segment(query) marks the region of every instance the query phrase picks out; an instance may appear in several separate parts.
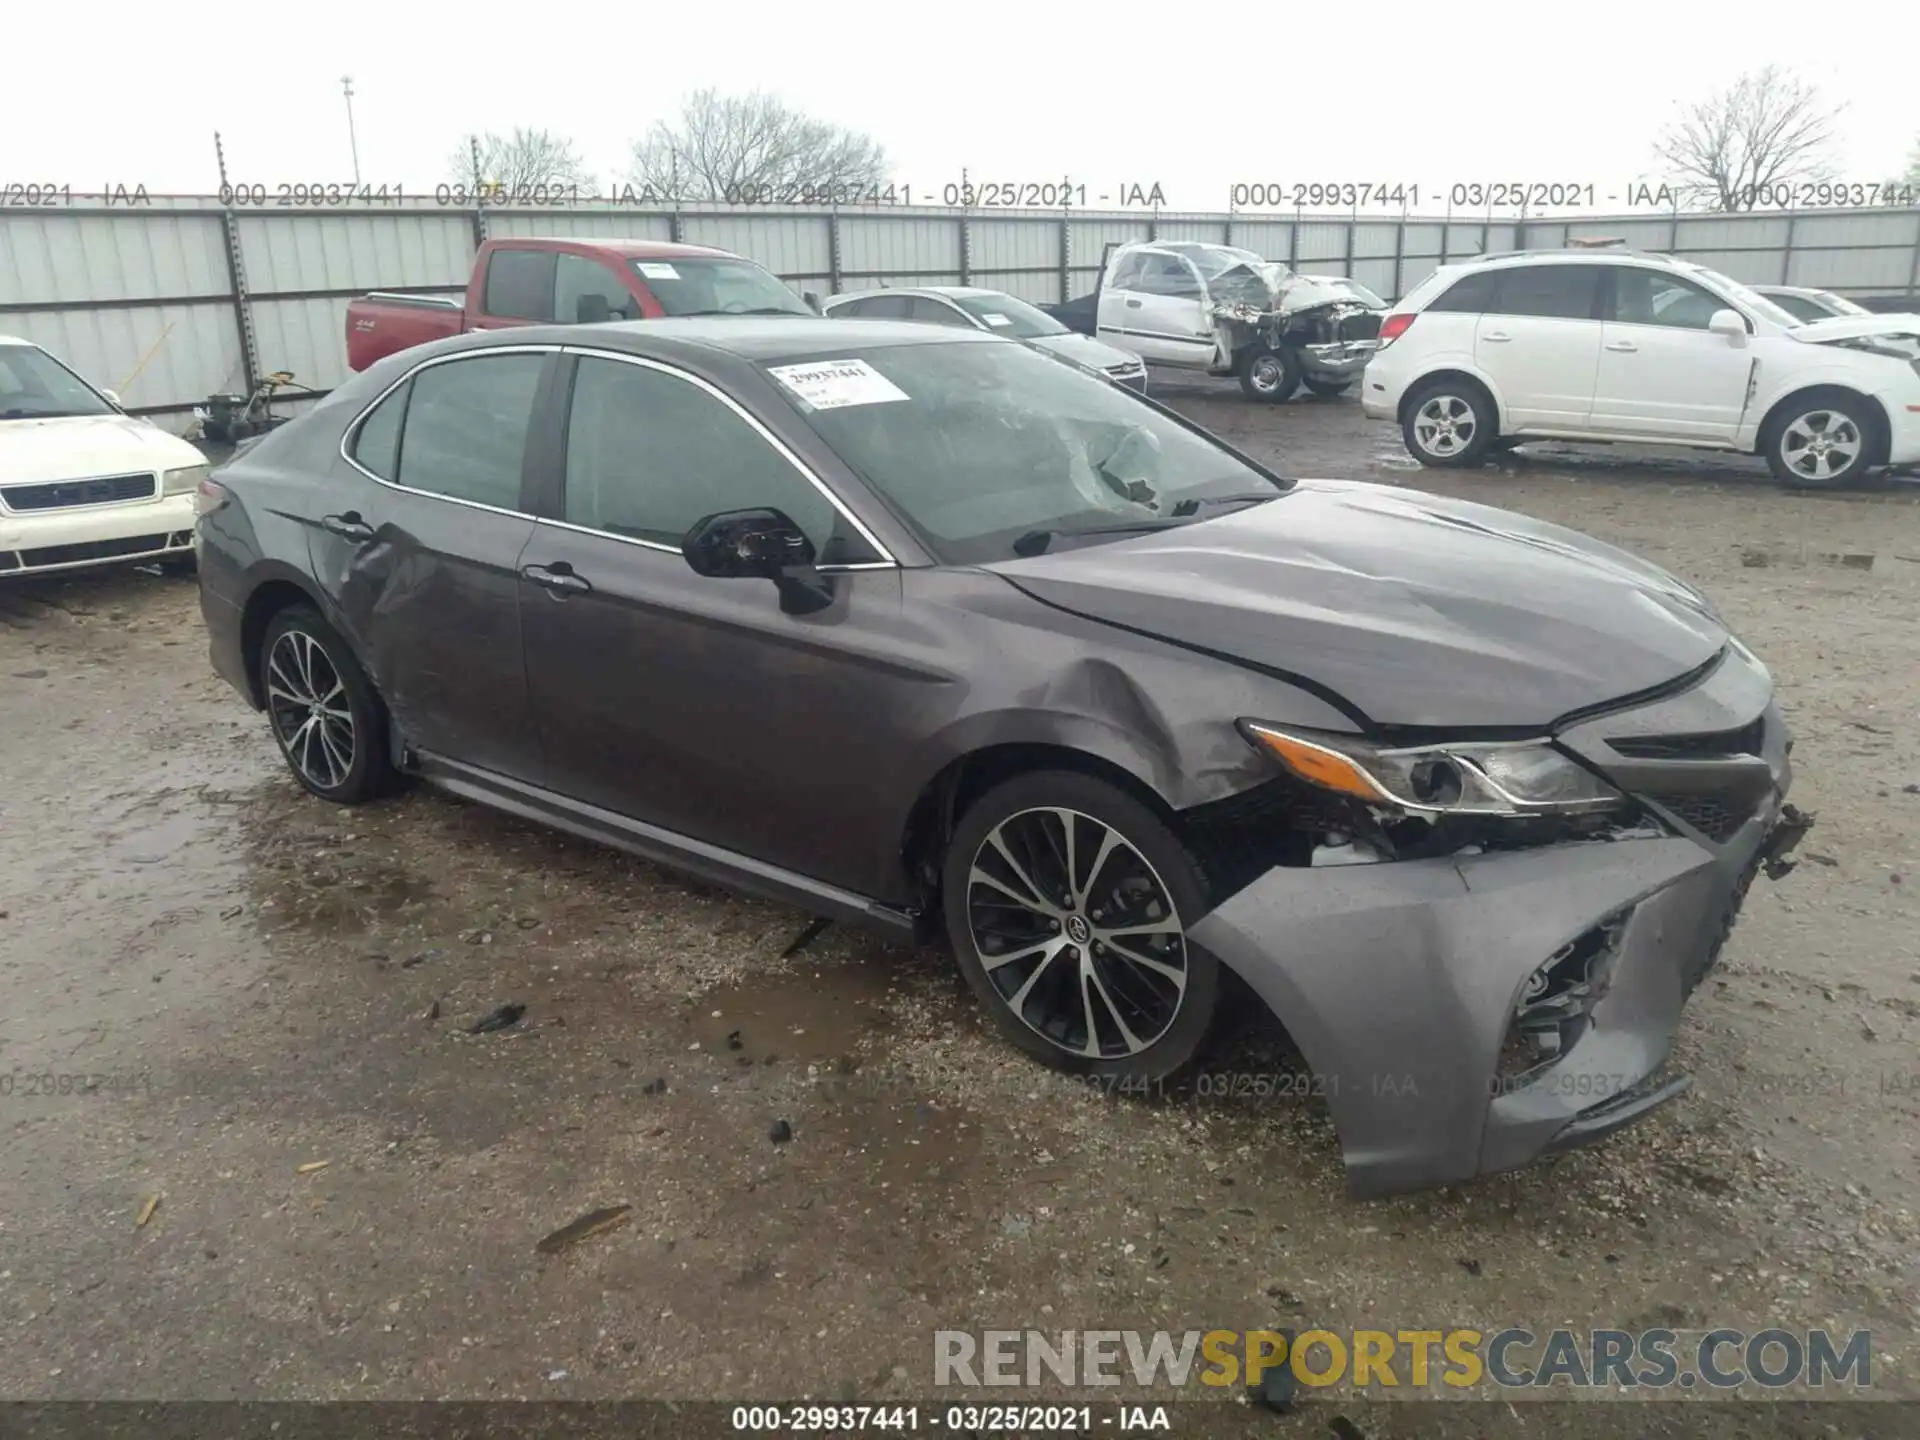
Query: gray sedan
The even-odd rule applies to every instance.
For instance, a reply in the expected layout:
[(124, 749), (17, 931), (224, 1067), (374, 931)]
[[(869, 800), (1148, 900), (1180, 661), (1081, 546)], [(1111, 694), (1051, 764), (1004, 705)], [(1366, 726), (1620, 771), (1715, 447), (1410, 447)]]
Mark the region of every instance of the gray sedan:
[(1000, 291), (962, 286), (930, 286), (843, 293), (824, 302), (823, 314), (835, 319), (893, 319), (977, 329), (1023, 342), (1089, 372), (1144, 394), (1147, 388), (1147, 369), (1138, 356), (1067, 328), (1057, 320), (1024, 301)]
[(215, 668), (264, 719), (298, 783), (326, 802), (368, 802), (407, 777), (745, 889), (912, 939), (945, 938), (960, 970), (1006, 1040), (1038, 1060), (1118, 1087), (1151, 1088), (1200, 1058), (1213, 1025), (1253, 994), (1284, 1023), (1332, 1114), (1356, 1189), (1376, 1192), (1458, 1181), (1588, 1141), (1649, 1113), (1685, 1086), (1661, 1072), (1683, 1004), (1711, 968), (1755, 873), (1775, 875), (1806, 822), (1786, 802), (1789, 738), (1768, 673), (1697, 592), (1653, 565), (1576, 533), (1501, 510), (1390, 487), (1281, 478), (1157, 403), (970, 328), (781, 317), (494, 329), (383, 359), (201, 483), (200, 594)]

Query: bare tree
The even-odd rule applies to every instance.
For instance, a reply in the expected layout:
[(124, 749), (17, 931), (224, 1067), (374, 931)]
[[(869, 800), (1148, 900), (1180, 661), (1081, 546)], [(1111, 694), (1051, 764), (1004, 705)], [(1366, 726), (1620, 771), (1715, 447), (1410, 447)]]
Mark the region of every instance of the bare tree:
[(1920, 141), (1916, 141), (1914, 148), (1910, 151), (1905, 174), (1902, 183), (1907, 188), (1920, 191)]
[(1828, 154), (1835, 137), (1835, 124), (1844, 106), (1828, 105), (1815, 87), (1772, 64), (1740, 76), (1733, 84), (1684, 109), (1680, 118), (1662, 132), (1654, 148), (1668, 170), (1668, 182), (1708, 208), (1732, 213), (1780, 203), (1774, 196), (1792, 186), (1836, 177)]
[(772, 200), (858, 190), (885, 183), (889, 168), (883, 146), (865, 134), (803, 115), (774, 97), (757, 91), (744, 96), (725, 96), (705, 88), (688, 96), (676, 123), (657, 122), (632, 148), (629, 181), (660, 196), (686, 200)]
[(491, 132), (463, 137), (457, 150), (448, 158), (448, 175), (453, 182), (475, 189), (489, 187), (505, 191), (508, 195), (529, 193), (541, 187), (552, 189), (574, 186), (589, 187), (594, 183), (591, 173), (579, 157), (572, 141), (547, 131), (516, 127), (509, 135)]

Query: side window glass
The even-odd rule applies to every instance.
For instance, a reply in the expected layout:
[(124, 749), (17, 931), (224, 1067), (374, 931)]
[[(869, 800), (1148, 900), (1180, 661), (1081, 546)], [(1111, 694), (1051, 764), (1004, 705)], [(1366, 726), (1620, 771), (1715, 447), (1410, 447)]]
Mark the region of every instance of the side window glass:
[(963, 328), (975, 328), (971, 321), (949, 304), (943, 301), (926, 297), (913, 297), (911, 307), (910, 318), (916, 321)]
[(495, 251), (489, 259), (485, 292), (485, 313), (498, 317), (545, 321), (553, 320), (552, 307), (555, 252), (504, 249)]
[(748, 422), (713, 394), (685, 379), (645, 366), (587, 357), (578, 362), (568, 426), (564, 518), (570, 524), (676, 547), (697, 521), (714, 513), (769, 506), (785, 512), (812, 540), (820, 563), (853, 563), (877, 558), (818, 488)]
[(1592, 319), (1599, 267), (1584, 265), (1535, 264), (1500, 270), (1497, 302), (1490, 310), (1501, 315), (1572, 319)]
[(1713, 313), (1731, 306), (1694, 285), (1669, 274), (1627, 266), (1616, 270), (1611, 318), (1623, 323), (1705, 330)]
[(1187, 262), (1176, 256), (1149, 255), (1143, 257), (1144, 274), (1134, 288), (1144, 293), (1181, 298), (1198, 298), (1201, 292), (1199, 282)]
[(1426, 308), (1430, 311), (1449, 313), (1483, 313), (1492, 309), (1497, 275), (1491, 272), (1481, 272), (1462, 277)]
[(859, 313), (861, 318), (905, 319), (910, 318), (912, 297), (901, 295), (872, 297), (863, 302)]
[(560, 323), (592, 323), (598, 320), (639, 319), (638, 306), (615, 275), (599, 263), (575, 255), (558, 254), (555, 258), (553, 317)]
[(1135, 253), (1127, 256), (1120, 262), (1108, 284), (1108, 288), (1117, 289), (1131, 289), (1137, 285), (1141, 271), (1141, 254)]
[(352, 445), (352, 456), (358, 464), (383, 480), (396, 481), (398, 474), (398, 457), (401, 428), (412, 383), (409, 379), (384, 398), (360, 424)]
[(398, 483), (411, 488), (507, 510), (519, 510), (523, 453), (536, 390), (546, 355), (530, 353), (478, 357), (431, 365), (412, 377), (399, 450)]

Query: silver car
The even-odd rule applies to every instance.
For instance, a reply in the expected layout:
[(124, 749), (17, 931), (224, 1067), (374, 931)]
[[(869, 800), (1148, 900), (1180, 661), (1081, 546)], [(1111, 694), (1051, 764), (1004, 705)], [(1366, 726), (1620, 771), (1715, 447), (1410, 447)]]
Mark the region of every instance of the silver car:
[(830, 318), (893, 319), (977, 329), (1020, 341), (1084, 370), (1141, 393), (1147, 392), (1146, 367), (1138, 356), (1071, 330), (1033, 305), (1000, 291), (963, 286), (931, 286), (842, 293), (823, 302), (822, 313)]

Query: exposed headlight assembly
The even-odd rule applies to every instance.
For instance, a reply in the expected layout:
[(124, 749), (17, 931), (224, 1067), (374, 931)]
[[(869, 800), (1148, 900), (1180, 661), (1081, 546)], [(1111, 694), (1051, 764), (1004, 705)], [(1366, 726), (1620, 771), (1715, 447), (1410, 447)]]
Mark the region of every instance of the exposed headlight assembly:
[(1626, 804), (1626, 796), (1546, 741), (1447, 744), (1393, 749), (1378, 747), (1353, 737), (1287, 731), (1258, 721), (1241, 721), (1242, 734), (1303, 782), (1362, 801), (1427, 816), (1472, 815), (1578, 814), (1605, 811)]
[(198, 464), (164, 471), (163, 477), (162, 494), (166, 496), (195, 493), (203, 480), (208, 478), (210, 467), (206, 464)]

